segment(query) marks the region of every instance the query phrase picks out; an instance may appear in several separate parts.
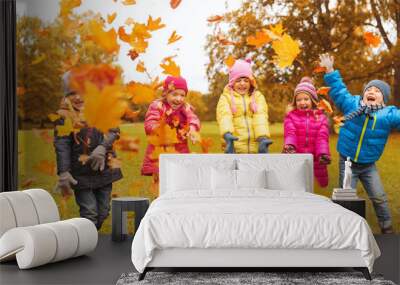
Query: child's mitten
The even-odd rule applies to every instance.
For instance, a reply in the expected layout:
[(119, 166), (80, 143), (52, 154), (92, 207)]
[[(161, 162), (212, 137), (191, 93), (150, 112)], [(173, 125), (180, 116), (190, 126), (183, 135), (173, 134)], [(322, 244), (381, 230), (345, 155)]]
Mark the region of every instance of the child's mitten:
[(234, 136), (229, 132), (226, 132), (223, 137), (226, 143), (226, 146), (225, 153), (235, 153), (234, 146), (234, 141), (237, 141), (238, 139), (238, 138)]

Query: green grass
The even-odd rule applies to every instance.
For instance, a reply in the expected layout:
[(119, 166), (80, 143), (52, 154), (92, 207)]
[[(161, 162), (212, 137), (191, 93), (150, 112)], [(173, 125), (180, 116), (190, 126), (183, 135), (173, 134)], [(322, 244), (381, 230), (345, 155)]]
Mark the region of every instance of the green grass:
[[(42, 188), (51, 192), (57, 182), (57, 176), (44, 173), (37, 168), (38, 163), (43, 160), (55, 162), (55, 157), (53, 145), (38, 136), (32, 131), (19, 131), (18, 137), (19, 141), (19, 181), (20, 189), (27, 188)], [(146, 139), (142, 123), (122, 125), (122, 132), (139, 138), (141, 147), (138, 153), (133, 156), (130, 153), (119, 151), (118, 156), (123, 160), (122, 171), (125, 178), (113, 184), (113, 196), (140, 196), (153, 198), (148, 190), (152, 178), (139, 175), (146, 145)], [(388, 196), (396, 232), (400, 233), (400, 176), (398, 175), (400, 167), (399, 153), (400, 145), (400, 133), (393, 133), (390, 137), (383, 155), (377, 164), (385, 190)], [(330, 146), (332, 157), (332, 163), (329, 167), (329, 186), (322, 190), (316, 183), (315, 193), (330, 197), (332, 188), (337, 187), (338, 175), (338, 155), (336, 151), (337, 135), (332, 135), (330, 139)], [(216, 122), (204, 122), (201, 131), (203, 137), (209, 137), (213, 139), (213, 145), (210, 150), (211, 153), (222, 153), (221, 145)], [(63, 203), (59, 194), (55, 193), (53, 195), (60, 209), (61, 217), (64, 219), (79, 216), (78, 208), (73, 198)], [(270, 126), (274, 144), (270, 147), (270, 152), (277, 153), (281, 152), (283, 141), (283, 129), (282, 124), (274, 124)], [(377, 220), (371, 204), (368, 199), (367, 206), (367, 219), (374, 232), (379, 232)], [(109, 216), (101, 231), (109, 234), (111, 230), (111, 220)], [(358, 196), (368, 198), (359, 183), (358, 190)], [(193, 152), (201, 153), (200, 146), (190, 146)], [(48, 130), (48, 134), (52, 136), (52, 130)], [(133, 213), (127, 217), (133, 219)], [(132, 231), (131, 227), (127, 230)]]

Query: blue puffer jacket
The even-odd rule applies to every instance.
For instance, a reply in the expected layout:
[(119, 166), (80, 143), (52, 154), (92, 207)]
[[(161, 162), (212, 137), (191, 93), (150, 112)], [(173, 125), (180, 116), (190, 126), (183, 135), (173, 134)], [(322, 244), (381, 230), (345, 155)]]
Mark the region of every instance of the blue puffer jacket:
[[(388, 106), (373, 113), (371, 118), (363, 114), (345, 122), (340, 131), (337, 145), (337, 149), (340, 154), (346, 157), (350, 157), (354, 162), (363, 163), (372, 163), (378, 160), (382, 154), (390, 132), (394, 128), (400, 129), (400, 110), (393, 106)], [(350, 94), (342, 80), (340, 73), (337, 70), (333, 72), (325, 74), (324, 78), (325, 82), (330, 88), (329, 95), (342, 113), (346, 115), (358, 109), (360, 105), (361, 96), (353, 96)]]

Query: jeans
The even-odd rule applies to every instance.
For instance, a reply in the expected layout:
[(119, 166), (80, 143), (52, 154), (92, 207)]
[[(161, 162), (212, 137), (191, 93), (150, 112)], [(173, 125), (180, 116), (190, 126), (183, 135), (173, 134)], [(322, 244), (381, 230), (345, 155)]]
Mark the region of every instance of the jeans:
[(111, 197), (112, 185), (111, 183), (100, 188), (90, 189), (80, 189), (74, 191), (76, 203), (79, 205), (80, 211), (80, 217), (86, 218), (90, 220), (95, 224), (97, 229), (100, 229), (104, 221), (108, 217), (110, 210), (110, 203)]
[[(388, 203), (386, 194), (384, 191), (382, 183), (376, 167), (375, 163), (371, 163), (365, 164), (356, 163), (352, 161), (352, 165), (351, 167), (352, 173), (352, 177), (351, 184), (352, 188), (356, 188), (358, 180), (360, 180), (370, 199), (372, 203), (376, 213), (380, 227), (385, 228), (391, 226), (391, 217)], [(346, 157), (340, 155), (339, 164), (339, 183), (340, 187), (343, 187), (344, 172), (345, 166)]]

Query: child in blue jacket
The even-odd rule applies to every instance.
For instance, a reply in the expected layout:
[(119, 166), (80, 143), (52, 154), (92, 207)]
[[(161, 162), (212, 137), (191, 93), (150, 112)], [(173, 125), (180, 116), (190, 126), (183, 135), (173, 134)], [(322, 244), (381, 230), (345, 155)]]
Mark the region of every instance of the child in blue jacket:
[(390, 94), (390, 87), (386, 82), (379, 80), (371, 80), (365, 87), (361, 96), (352, 96), (347, 89), (338, 70), (333, 70), (333, 57), (325, 54), (320, 56), (320, 65), (326, 68), (326, 73), (324, 77), (325, 82), (330, 88), (329, 95), (337, 107), (345, 115), (345, 120), (344, 124), (341, 128), (337, 145), (337, 149), (340, 155), (339, 164), (339, 184), (342, 188), (344, 173), (344, 162), (348, 156), (352, 162), (352, 187), (355, 189), (359, 178), (362, 183), (374, 207), (382, 233), (393, 233), (391, 217), (386, 194), (384, 191), (382, 183), (375, 164), (382, 154), (391, 130), (395, 128), (400, 130), (400, 110), (394, 106), (387, 106)]

